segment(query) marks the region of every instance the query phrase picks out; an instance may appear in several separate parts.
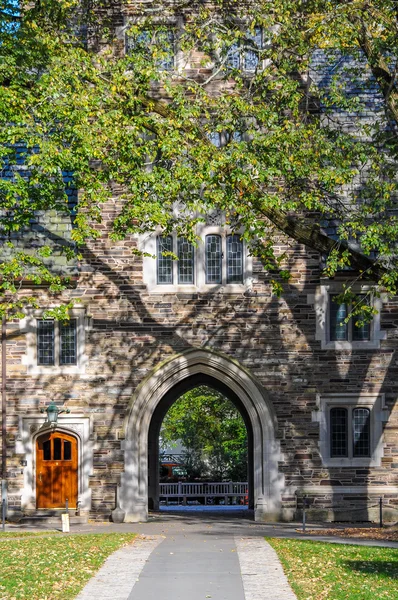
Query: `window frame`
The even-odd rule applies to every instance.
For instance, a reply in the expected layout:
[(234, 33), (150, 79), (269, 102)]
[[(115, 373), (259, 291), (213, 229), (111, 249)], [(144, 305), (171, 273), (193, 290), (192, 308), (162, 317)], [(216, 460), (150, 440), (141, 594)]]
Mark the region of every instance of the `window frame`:
[[(333, 306), (339, 307), (344, 304), (346, 307), (346, 314), (349, 315), (352, 310), (353, 303), (345, 303), (339, 304), (334, 301), (334, 298), (340, 294), (333, 293), (329, 293), (328, 298), (328, 315), (327, 313), (328, 330), (327, 334), (330, 342), (347, 342), (351, 343), (360, 342), (368, 342), (372, 340), (373, 326), (373, 318), (369, 325), (369, 333), (368, 338), (356, 338), (354, 334), (355, 330), (359, 331), (363, 328), (356, 328), (355, 321), (356, 317), (350, 318), (346, 326), (346, 339), (332, 339), (332, 321), (331, 319)], [(359, 293), (358, 296), (366, 296), (362, 293)]]
[[(331, 458), (347, 458), (351, 459), (360, 458), (370, 458), (372, 445), (371, 441), (372, 429), (370, 421), (371, 417), (371, 408), (368, 406), (355, 406), (351, 407), (335, 405), (328, 406), (329, 413), (328, 417), (329, 429), (329, 436), (330, 444), (329, 453)], [(356, 452), (355, 437), (355, 413), (358, 411), (365, 411), (369, 413), (366, 422), (368, 433), (368, 452), (364, 454)], [(334, 451), (334, 441), (333, 418), (334, 411), (344, 411), (345, 415), (344, 434), (343, 440), (345, 448), (345, 453), (339, 453)]]
[[(195, 283), (196, 268), (195, 257), (195, 249), (194, 245), (190, 243), (187, 239), (182, 236), (177, 236), (176, 241), (177, 246), (176, 250), (176, 254), (178, 258), (177, 265), (177, 281), (176, 279), (178, 285), (194, 285)], [(182, 264), (179, 260), (188, 260), (181, 258), (180, 249), (180, 245), (183, 245), (186, 244), (190, 246), (190, 251), (192, 255), (190, 260), (192, 273), (192, 281), (188, 281), (182, 282), (181, 280), (183, 277), (182, 268)]]
[[(139, 247), (145, 254), (143, 260), (143, 278), (149, 292), (156, 293), (166, 293), (170, 292), (191, 293), (216, 291), (222, 288), (225, 292), (236, 293), (241, 293), (247, 290), (252, 284), (252, 257), (248, 254), (244, 240), (242, 240), (243, 252), (242, 260), (243, 264), (241, 283), (228, 282), (227, 261), (227, 238), (232, 235), (242, 235), (242, 230), (234, 230), (222, 225), (199, 225), (197, 232), (200, 240), (197, 246), (194, 246), (194, 253), (193, 258), (194, 270), (193, 283), (179, 283), (178, 261), (173, 259), (173, 284), (167, 284), (159, 283), (157, 274), (158, 270), (157, 265), (158, 261), (157, 257), (158, 239), (162, 232), (140, 236)], [(207, 235), (217, 235), (221, 237), (221, 243), (223, 259), (222, 264), (222, 274), (221, 283), (206, 283), (206, 239)], [(177, 233), (172, 233), (174, 253), (178, 251)]]
[[(168, 42), (170, 45), (170, 53), (167, 53), (165, 57), (156, 61), (156, 66), (160, 72), (173, 72), (176, 68), (176, 33), (174, 28), (168, 25), (163, 32), (169, 37)], [(156, 30), (161, 29), (161, 25), (157, 28), (155, 24), (154, 26), (143, 30), (140, 35), (144, 36), (148, 35), (148, 38), (142, 40), (145, 42), (150, 39), (150, 34), (152, 34), (152, 41), (156, 35)], [(129, 37), (126, 33), (126, 55), (131, 57), (131, 53), (134, 49), (134, 44), (129, 42)]]
[[(22, 364), (26, 365), (28, 374), (36, 375), (79, 374), (84, 374), (86, 367), (85, 342), (85, 332), (88, 325), (88, 321), (85, 315), (85, 307), (76, 305), (69, 312), (70, 318), (76, 321), (76, 335), (75, 339), (76, 355), (76, 363), (72, 364), (71, 363), (61, 364), (61, 342), (60, 329), (61, 325), (60, 321), (54, 320), (54, 364), (39, 364), (37, 347), (38, 343), (38, 331), (37, 322), (44, 319), (44, 315), (45, 309), (36, 309), (27, 310), (25, 318), (19, 322), (21, 332), (26, 334), (26, 353), (22, 359)], [(47, 308), (55, 308), (51, 306)]]
[[(317, 410), (312, 412), (312, 422), (319, 422), (319, 448), (323, 466), (328, 467), (363, 467), (380, 466), (384, 450), (383, 423), (388, 421), (389, 412), (386, 407), (384, 394), (347, 394), (327, 394), (317, 395)], [(358, 456), (354, 455), (353, 436), (353, 413), (354, 409), (368, 409), (370, 413), (369, 418), (370, 436), (369, 441), (370, 451), (368, 456)], [(343, 408), (347, 410), (347, 456), (332, 456), (331, 439), (332, 434), (331, 421), (331, 411), (335, 408)]]
[[(178, 72), (182, 71), (183, 64), (186, 69), (188, 67), (184, 63), (183, 56), (180, 46), (179, 41), (183, 27), (183, 20), (180, 16), (176, 18), (166, 18), (162, 19), (154, 18), (151, 24), (142, 31), (153, 31), (157, 29), (164, 29), (170, 32), (173, 36), (172, 45), (172, 51), (173, 49), (171, 64), (169, 68), (162, 68), (160, 64), (159, 72), (163, 71), (169, 73)], [(116, 34), (118, 39), (123, 41), (125, 57), (128, 57), (133, 46), (130, 42), (131, 36), (128, 35), (127, 31), (130, 24), (137, 20), (130, 17), (127, 17), (123, 26), (117, 28)]]
[[(167, 252), (174, 252), (174, 236), (170, 235), (158, 235), (156, 238), (156, 278), (157, 284), (162, 286), (167, 285), (173, 285), (175, 280), (174, 265), (173, 263), (175, 262), (172, 257), (168, 256), (163, 256), (162, 253), (163, 249), (161, 247), (162, 240), (167, 240), (171, 241), (170, 248)], [(165, 268), (161, 264), (162, 261), (167, 262), (167, 268), (172, 270), (170, 271), (171, 281), (160, 281), (160, 269)]]
[[(380, 297), (372, 297), (372, 306), (377, 310), (370, 325), (370, 339), (366, 340), (330, 340), (330, 306), (332, 301), (331, 296), (342, 293), (343, 289), (343, 285), (346, 279), (339, 281), (331, 281), (328, 279), (321, 282), (321, 285), (317, 287), (315, 294), (309, 294), (307, 297), (308, 304), (314, 305), (316, 317), (316, 326), (315, 339), (321, 342), (321, 349), (326, 350), (374, 350), (380, 348), (380, 342), (386, 338), (386, 331), (381, 330), (381, 313), (383, 304), (387, 299), (386, 294), (380, 294)], [(353, 292), (358, 295), (365, 294), (370, 291), (372, 286), (366, 284), (362, 285), (357, 284), (353, 288)]]
[[(258, 69), (262, 69), (264, 65), (264, 62), (259, 55), (256, 66), (253, 68), (247, 68), (247, 57), (251, 52), (255, 54), (255, 49), (251, 50), (244, 45), (244, 40), (240, 40), (232, 44), (228, 50), (225, 65), (227, 70), (239, 69), (243, 73), (249, 75), (254, 75)], [(261, 40), (260, 44), (259, 51), (263, 50), (265, 45), (264, 36), (264, 28), (258, 25), (253, 28), (260, 31)], [(238, 56), (238, 66), (233, 66), (230, 61), (230, 56), (232, 59), (232, 56)], [(251, 35), (250, 30), (246, 30), (245, 34), (247, 38), (251, 38), (255, 41), (256, 36)]]
[[(68, 323), (75, 322), (74, 349), (76, 358), (75, 362), (64, 362), (63, 358), (62, 347), (63, 335), (62, 337), (63, 322), (52, 319), (46, 319), (40, 317), (36, 319), (36, 359), (38, 367), (70, 366), (77, 366), (78, 361), (77, 342), (77, 333), (78, 327), (77, 318), (71, 316)], [(42, 322), (50, 322), (53, 324), (52, 331), (52, 343), (53, 347), (52, 352), (52, 363), (39, 362), (39, 334), (40, 328), (38, 324)]]

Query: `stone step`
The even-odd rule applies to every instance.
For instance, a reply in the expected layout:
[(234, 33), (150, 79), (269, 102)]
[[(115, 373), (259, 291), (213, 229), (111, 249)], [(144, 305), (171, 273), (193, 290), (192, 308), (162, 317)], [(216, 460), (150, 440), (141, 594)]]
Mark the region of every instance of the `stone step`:
[[(61, 521), (61, 514), (66, 511), (43, 511), (37, 512), (30, 514), (25, 514), (19, 521), (19, 525), (38, 525), (53, 524), (60, 525)], [(88, 521), (88, 515), (83, 515), (77, 516), (69, 511), (70, 519), (70, 524), (75, 525), (86, 524)]]

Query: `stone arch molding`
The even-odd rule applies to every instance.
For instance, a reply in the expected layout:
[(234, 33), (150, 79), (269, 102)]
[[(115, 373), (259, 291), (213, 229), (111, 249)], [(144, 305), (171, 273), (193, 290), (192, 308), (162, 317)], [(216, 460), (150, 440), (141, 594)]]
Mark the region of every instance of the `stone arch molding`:
[[(89, 478), (93, 471), (93, 442), (91, 438), (92, 428), (91, 418), (78, 414), (60, 417), (55, 430), (74, 436), (78, 441), (78, 501), (79, 509), (84, 513), (88, 513), (91, 508), (91, 490), (89, 486)], [(20, 417), (18, 437), (16, 443), (16, 454), (21, 455), (26, 461), (26, 465), (23, 470), (24, 476), (24, 484), (21, 495), (21, 506), (22, 512), (34, 512), (36, 508), (36, 487), (35, 483), (36, 471), (36, 438), (52, 430), (45, 426), (45, 416)]]
[(125, 438), (123, 445), (125, 456), (125, 469), (122, 474), (119, 496), (120, 507), (126, 512), (126, 521), (133, 522), (146, 520), (148, 516), (148, 437), (151, 420), (157, 407), (164, 397), (172, 388), (185, 379), (194, 375), (202, 374), (215, 378), (229, 388), (239, 399), (247, 413), (252, 428), (253, 438), (254, 499), (255, 519), (261, 521), (277, 520), (280, 516), (281, 494), (283, 487), (283, 478), (278, 472), (278, 461), (280, 457), (279, 445), (275, 439), (276, 420), (273, 408), (266, 392), (258, 381), (243, 367), (236, 361), (220, 353), (202, 349), (192, 349), (169, 359), (154, 369), (138, 388), (132, 398), (125, 423)]

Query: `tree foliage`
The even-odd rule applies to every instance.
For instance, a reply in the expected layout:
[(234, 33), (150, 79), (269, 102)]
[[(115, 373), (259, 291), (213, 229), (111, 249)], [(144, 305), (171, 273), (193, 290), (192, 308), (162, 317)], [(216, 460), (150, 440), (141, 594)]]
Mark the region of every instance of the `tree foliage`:
[(171, 407), (165, 417), (161, 428), (160, 437), (163, 446), (175, 444), (179, 441), (184, 448), (184, 463), (190, 479), (202, 478), (217, 481), (229, 480), (238, 481), (247, 481), (247, 434), (245, 425), (239, 412), (231, 401), (218, 392), (206, 386), (200, 386), (184, 394)]
[[(108, 234), (116, 240), (159, 229), (167, 233), (174, 230), (194, 241), (197, 224), (211, 211), (222, 209), (230, 226), (241, 229), (251, 252), (261, 258), (275, 291), (280, 294), (289, 275), (284, 256), (276, 251), (282, 235), (328, 255), (327, 275), (349, 265), (353, 270), (353, 279), (367, 277), (391, 293), (397, 292), (398, 268), (396, 249), (398, 226), (396, 215), (398, 146), (397, 141), (398, 111), (397, 68), (398, 12), (395, 0), (350, 1), (320, 0), (257, 0), (244, 6), (238, 1), (153, 3), (149, 12), (139, 2), (118, 37), (109, 17), (115, 9), (110, 1), (47, 0), (17, 7), (14, 0), (0, 0), (0, 141), (2, 162), (0, 231), (7, 249), (1, 262), (1, 312), (21, 310), (17, 287), (22, 280), (48, 284), (55, 294), (68, 283), (50, 269), (49, 254), (61, 251), (70, 259), (101, 233), (102, 205), (119, 190), (118, 213)], [(54, 249), (44, 237), (36, 250), (21, 248), (16, 241), (24, 235), (38, 211), (68, 211), (64, 172), (73, 172), (73, 184), (80, 192), (71, 238)], [(178, 71), (162, 68), (175, 42), (170, 41), (168, 16), (185, 15), (184, 28), (173, 28), (181, 54)], [(248, 73), (244, 63), (247, 53), (257, 57), (257, 67)], [(129, 39), (130, 55), (121, 51), (125, 34)], [(263, 30), (263, 44), (256, 43), (256, 27)], [(215, 144), (215, 134), (222, 134), (222, 145)]]

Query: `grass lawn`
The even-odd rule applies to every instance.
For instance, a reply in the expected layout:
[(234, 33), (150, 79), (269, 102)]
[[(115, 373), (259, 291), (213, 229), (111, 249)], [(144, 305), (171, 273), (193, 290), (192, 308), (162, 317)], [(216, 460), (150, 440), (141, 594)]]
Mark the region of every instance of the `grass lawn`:
[(55, 530), (42, 530), (44, 531), (34, 532), (27, 531), (15, 532), (17, 531), (9, 532), (11, 531), (0, 532), (0, 540), (6, 538), (10, 538), (31, 537), (46, 536), (59, 534), (62, 532)]
[(387, 599), (396, 600), (398, 596), (398, 549), (327, 543), (322, 542), (268, 538), (266, 539), (276, 551), (282, 563), (290, 583), (299, 600), (341, 600), (345, 599), (366, 600), (378, 600)]
[(99, 534), (63, 536), (57, 535), (47, 537), (33, 536), (27, 536), (17, 539), (20, 534), (16, 533), (2, 538), (0, 542), (0, 600), (51, 600), (60, 599), (65, 600), (74, 598), (86, 583), (99, 568), (107, 556), (119, 548), (132, 542), (136, 534)]

